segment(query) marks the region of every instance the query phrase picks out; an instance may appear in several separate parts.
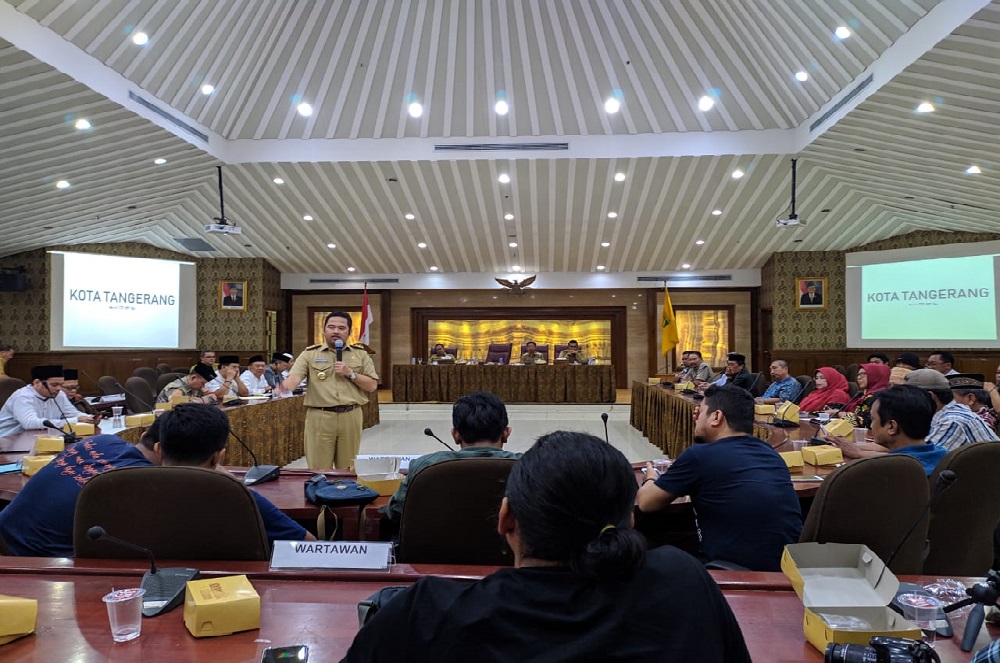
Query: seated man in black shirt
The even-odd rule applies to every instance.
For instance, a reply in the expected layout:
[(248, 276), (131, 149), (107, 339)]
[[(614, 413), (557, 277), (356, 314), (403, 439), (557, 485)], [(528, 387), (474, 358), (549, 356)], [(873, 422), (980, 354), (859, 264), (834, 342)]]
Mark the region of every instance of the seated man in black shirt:
[(639, 491), (638, 506), (644, 512), (660, 511), (680, 496), (690, 495), (696, 516), (702, 552), (707, 561), (728, 561), (756, 571), (778, 571), (784, 545), (797, 542), (802, 525), (801, 509), (784, 460), (765, 442), (753, 436), (754, 398), (747, 390), (727, 385), (722, 387), (711, 386), (705, 393), (705, 399), (695, 409), (695, 445), (686, 449), (666, 472), (658, 476), (651, 463), (647, 463), (647, 477)]
[(622, 453), (596, 437), (582, 433), (559, 431), (541, 437), (512, 469), (500, 508), (498, 530), (514, 552), (514, 568), (504, 568), (473, 584), (427, 576), (391, 599), (358, 634), (343, 661), (475, 661), (479, 663), (519, 661), (636, 661), (649, 660), (733, 663), (751, 661), (742, 633), (720, 589), (696, 559), (668, 545), (646, 553), (643, 538), (631, 529), (636, 486), (633, 470)]

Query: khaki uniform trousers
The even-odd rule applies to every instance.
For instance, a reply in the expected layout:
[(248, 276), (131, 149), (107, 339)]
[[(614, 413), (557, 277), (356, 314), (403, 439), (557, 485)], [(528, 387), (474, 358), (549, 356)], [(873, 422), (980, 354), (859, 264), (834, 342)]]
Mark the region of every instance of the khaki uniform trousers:
[(304, 446), (308, 468), (323, 469), (335, 468), (342, 469), (351, 468), (358, 453), (361, 439), (363, 420), (361, 406), (357, 406), (349, 412), (341, 413), (313, 408), (307, 408), (304, 435)]

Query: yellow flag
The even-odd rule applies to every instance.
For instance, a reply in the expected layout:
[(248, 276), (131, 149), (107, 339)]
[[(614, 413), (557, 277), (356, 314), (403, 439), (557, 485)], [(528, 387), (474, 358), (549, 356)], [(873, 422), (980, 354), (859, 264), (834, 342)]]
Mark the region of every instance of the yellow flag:
[(661, 329), (662, 327), (662, 347), (661, 354), (664, 356), (679, 343), (679, 336), (674, 311), (666, 284), (664, 290), (664, 298)]

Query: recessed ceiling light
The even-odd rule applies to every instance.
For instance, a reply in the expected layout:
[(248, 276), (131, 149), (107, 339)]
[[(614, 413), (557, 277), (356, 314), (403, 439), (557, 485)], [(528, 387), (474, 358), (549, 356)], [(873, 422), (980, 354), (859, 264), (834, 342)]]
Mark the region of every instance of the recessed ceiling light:
[(625, 180), (626, 178), (626, 174), (624, 173), (619, 172), (614, 175), (614, 180), (617, 182), (621, 182)]
[(286, 183), (283, 179), (279, 177), (275, 177), (272, 181), (276, 184), (280, 185)]
[(436, 266), (431, 266), (429, 267), (430, 271), (438, 271), (438, 267)]
[(695, 244), (698, 245), (704, 245), (706, 241), (702, 240), (696, 240)]
[(132, 35), (132, 40), (135, 45), (143, 46), (147, 44), (149, 40), (149, 38), (147, 34), (143, 32), (137, 32)]
[(607, 248), (611, 246), (610, 242), (602, 242), (601, 245), (602, 247)]
[(839, 39), (842, 40), (849, 38), (851, 35), (850, 29), (845, 26), (840, 26), (835, 29), (834, 35)]
[(722, 214), (722, 210), (716, 209), (717, 210), (714, 210), (710, 213), (714, 216), (718, 216)]
[(505, 115), (509, 112), (509, 107), (506, 101), (502, 100), (498, 100), (495, 105), (495, 112), (499, 115)]
[(408, 213), (404, 215), (404, 218), (407, 220), (413, 220), (415, 219), (415, 215), (411, 213)]
[(335, 249), (336, 248), (336, 244), (332, 243), (328, 243), (327, 246), (327, 247), (331, 249)]
[(605, 266), (603, 265), (599, 265), (595, 268), (600, 271), (605, 269)]
[(304, 221), (312, 221), (314, 220), (312, 216), (310, 215), (305, 215), (302, 217)]
[(711, 97), (706, 95), (699, 98), (698, 102), (698, 106), (699, 110), (703, 111), (707, 111), (712, 109), (715, 105), (715, 101)]
[(923, 102), (918, 105), (915, 112), (922, 113), (929, 113), (935, 111), (935, 107), (931, 103), (927, 102)]
[(74, 123), (74, 127), (78, 130), (87, 130), (91, 128), (91, 123), (87, 119), (81, 118)]
[(795, 73), (795, 79), (801, 82), (805, 82), (809, 79), (809, 74), (805, 71), (799, 71)]
[(513, 271), (517, 272), (521, 271), (522, 267), (518, 265), (514, 265), (512, 268)]
[(516, 248), (518, 247), (518, 243), (516, 242), (509, 242), (508, 246), (511, 248)]
[(739, 179), (743, 177), (745, 173), (741, 170), (737, 169), (732, 172), (731, 177), (734, 179)]
[(981, 174), (981, 170), (979, 166), (973, 165), (966, 169), (965, 172), (967, 174)]
[(511, 179), (508, 173), (503, 173), (499, 175), (498, 180), (500, 183), (505, 184), (510, 183)]
[(348, 267), (347, 270), (348, 272), (352, 272), (356, 271), (355, 267)]
[(514, 215), (512, 213), (508, 213), (504, 215), (504, 219), (509, 221), (514, 219)]
[(605, 101), (604, 106), (606, 112), (611, 113), (616, 113), (620, 110), (621, 104), (617, 98), (613, 97), (610, 97)]
[(417, 245), (417, 247), (422, 249), (427, 247), (427, 244), (423, 242), (419, 242)]
[(617, 218), (618, 217), (618, 213), (616, 212), (609, 212), (607, 215), (608, 218), (613, 219)]
[(71, 185), (69, 181), (64, 180), (60, 180), (55, 183), (56, 188), (61, 189), (66, 189), (70, 187)]
[(157, 158), (152, 162), (156, 165), (163, 165), (167, 163), (167, 160), (164, 158)]
[(691, 267), (691, 265), (687, 263), (685, 263), (681, 265), (682, 269), (690, 269)]
[(200, 90), (203, 95), (208, 95), (212, 94), (215, 90), (215, 86), (205, 83), (207, 84), (202, 85)]
[(304, 117), (308, 117), (312, 115), (313, 111), (311, 104), (304, 102), (297, 105), (297, 111), (300, 115)]
[(413, 102), (408, 105), (407, 111), (410, 116), (414, 118), (418, 118), (422, 116), (423, 112), (423, 105), (417, 102)]

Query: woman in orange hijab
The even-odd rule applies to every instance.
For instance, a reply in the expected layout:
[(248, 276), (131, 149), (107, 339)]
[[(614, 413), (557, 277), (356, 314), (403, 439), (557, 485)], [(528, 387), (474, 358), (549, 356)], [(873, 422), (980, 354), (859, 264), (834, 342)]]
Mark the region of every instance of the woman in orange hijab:
[(830, 406), (840, 409), (851, 399), (847, 392), (848, 388), (847, 380), (841, 373), (830, 367), (822, 367), (817, 370), (814, 378), (816, 385), (816, 389), (803, 398), (799, 405), (801, 411), (812, 412), (818, 412)]

